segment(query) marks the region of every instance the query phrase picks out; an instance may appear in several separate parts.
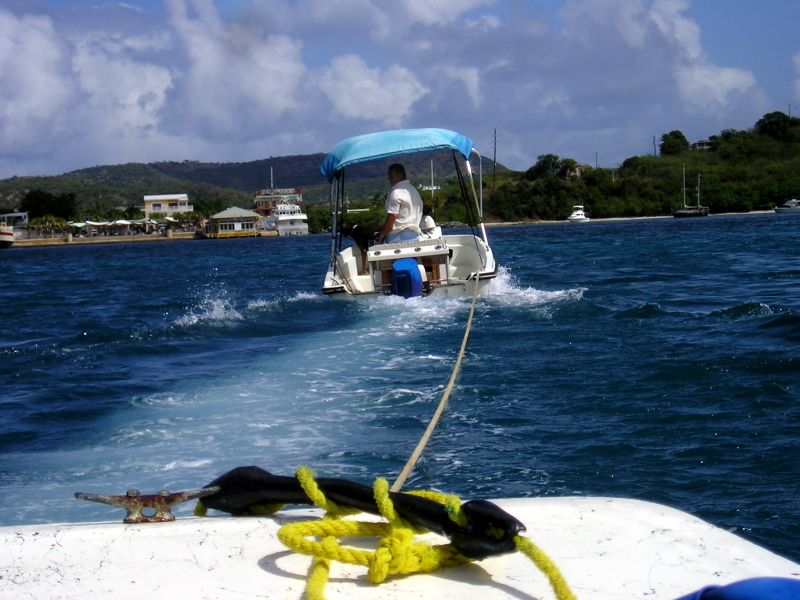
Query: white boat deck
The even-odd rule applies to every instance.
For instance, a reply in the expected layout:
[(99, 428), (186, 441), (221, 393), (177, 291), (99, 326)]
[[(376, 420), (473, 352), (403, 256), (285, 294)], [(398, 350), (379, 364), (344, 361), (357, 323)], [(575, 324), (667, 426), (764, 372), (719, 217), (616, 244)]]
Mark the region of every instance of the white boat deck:
[[(146, 597), (206, 599), (213, 600), (262, 598), (301, 599), (311, 558), (291, 553), (275, 537), (281, 524), (320, 513), (316, 510), (283, 511), (276, 517), (217, 517), (184, 519), (169, 523), (129, 525), (118, 523), (67, 525), (38, 525), (0, 528), (0, 598), (29, 599), (138, 599)], [(502, 500), (496, 503), (526, 524), (528, 537), (550, 556), (579, 600), (672, 600), (708, 585), (722, 585), (751, 577), (770, 576), (800, 578), (800, 566), (736, 536), (674, 509), (641, 501), (604, 498), (572, 497)], [(391, 577), (377, 587), (367, 581), (366, 568), (334, 563), (325, 595), (331, 600), (345, 598), (374, 600), (392, 598), (554, 600), (555, 595), (544, 575), (523, 555), (516, 553), (439, 571), (433, 574)], [(443, 544), (443, 539), (428, 533), (426, 539)]]

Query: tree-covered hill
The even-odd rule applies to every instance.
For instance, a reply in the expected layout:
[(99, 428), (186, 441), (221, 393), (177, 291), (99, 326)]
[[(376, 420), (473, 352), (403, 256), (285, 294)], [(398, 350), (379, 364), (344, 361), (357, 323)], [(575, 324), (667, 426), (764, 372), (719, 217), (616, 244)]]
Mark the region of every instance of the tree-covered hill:
[[(711, 137), (702, 148), (692, 148), (679, 129), (663, 134), (659, 156), (631, 156), (615, 169), (598, 169), (550, 154), (541, 155), (527, 171), (510, 171), (499, 164), (495, 167), (490, 159), (483, 158), (485, 216), (489, 220), (504, 221), (565, 219), (574, 204), (582, 204), (593, 218), (667, 215), (682, 205), (683, 173), (685, 166), (687, 204), (696, 203), (698, 176), (700, 180), (700, 201), (714, 213), (770, 209), (792, 197), (800, 197), (800, 119), (775, 111), (762, 117), (751, 129), (741, 131), (727, 129)], [(198, 211), (206, 214), (231, 206), (252, 207), (252, 191), (270, 187), (270, 170), (276, 188), (303, 188), (306, 205), (318, 205), (324, 213), (328, 187), (318, 169), (325, 155), (319, 154), (277, 157), (242, 163), (165, 162), (91, 167), (53, 177), (16, 177), (0, 181), (0, 213), (18, 209), (28, 192), (39, 191), (58, 197), (74, 198), (79, 216), (91, 215), (99, 219), (115, 208), (140, 206), (144, 194), (187, 193)], [(410, 180), (417, 185), (430, 185), (432, 171), (435, 185), (442, 187), (432, 199), (425, 194), (428, 210), (435, 210), (437, 221), (461, 220), (452, 159), (447, 153), (416, 153), (396, 159), (363, 163), (348, 169), (345, 191), (350, 201), (379, 209), (380, 198), (387, 190), (386, 170), (397, 159), (404, 163)]]
[(685, 167), (687, 205), (696, 204), (699, 176), (700, 202), (714, 213), (768, 210), (792, 197), (800, 197), (800, 119), (776, 112), (765, 116), (747, 131), (725, 130), (709, 139), (705, 147), (692, 147), (678, 130), (663, 134), (659, 156), (636, 156), (628, 158), (617, 169), (595, 169), (551, 154), (538, 156), (538, 162), (525, 172), (517, 172), (503, 178), (495, 188), (486, 190), (486, 211), (489, 216), (501, 220), (540, 219), (564, 219), (570, 214), (572, 205), (583, 204), (592, 218), (668, 215), (683, 204), (683, 173)]
[[(271, 181), (276, 188), (302, 188), (307, 204), (322, 204), (327, 200), (328, 185), (318, 170), (325, 154), (316, 154), (276, 157), (241, 163), (204, 163), (193, 161), (174, 162), (136, 163), (90, 167), (51, 177), (15, 177), (0, 181), (0, 212), (9, 212), (18, 208), (26, 193), (37, 189), (54, 195), (75, 194), (78, 208), (95, 214), (108, 207), (140, 205), (145, 194), (188, 193), (191, 202), (214, 206), (251, 208), (253, 200), (253, 191), (270, 187)], [(363, 163), (350, 168), (347, 173), (348, 193), (354, 198), (366, 198), (386, 191), (386, 171), (392, 160)], [(430, 184), (432, 159), (435, 182), (440, 185), (455, 174), (452, 159), (444, 153), (418, 153), (401, 157), (410, 178), (417, 183)], [(492, 161), (484, 158), (484, 169), (492, 169)], [(499, 164), (497, 170), (507, 170)]]

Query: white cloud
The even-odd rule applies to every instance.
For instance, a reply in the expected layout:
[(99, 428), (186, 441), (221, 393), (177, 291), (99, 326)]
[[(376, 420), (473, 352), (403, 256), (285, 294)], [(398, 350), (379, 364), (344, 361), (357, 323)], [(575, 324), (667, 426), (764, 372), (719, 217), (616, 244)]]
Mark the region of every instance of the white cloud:
[(394, 65), (383, 71), (377, 68), (369, 68), (363, 59), (354, 55), (336, 57), (319, 77), (318, 86), (327, 96), (338, 113), (345, 118), (377, 121), (387, 127), (399, 127), (410, 112), (413, 104), (429, 92), (408, 69)]
[(139, 136), (148, 131), (153, 131), (159, 124), (159, 114), (166, 102), (167, 93), (172, 86), (172, 76), (167, 68), (155, 65), (136, 61), (126, 55), (126, 48), (139, 46), (136, 39), (132, 45), (100, 34), (95, 36), (89, 36), (77, 42), (73, 60), (73, 67), (80, 87), (87, 97), (85, 117), (97, 125), (101, 122), (105, 134), (109, 135), (116, 130), (121, 135)]
[(451, 23), (459, 18), (465, 13), (481, 6), (489, 6), (496, 4), (497, 0), (461, 0), (457, 2), (450, 0), (394, 0), (388, 10), (394, 13), (405, 13), (410, 21), (416, 23), (421, 23), (426, 25)]
[(5, 156), (16, 154), (33, 155), (39, 152), (43, 142), (57, 143), (60, 137), (68, 127), (68, 112), (76, 96), (69, 77), (65, 72), (64, 47), (59, 43), (57, 32), (51, 18), (28, 15), (18, 18), (8, 12), (0, 10), (0, 155)]
[(693, 107), (713, 111), (724, 107), (755, 88), (757, 83), (754, 75), (746, 70), (727, 67), (719, 67), (711, 64), (702, 48), (700, 29), (696, 22), (681, 15), (690, 5), (689, 0), (656, 0), (653, 4), (651, 19), (656, 23), (666, 42), (676, 49), (673, 60), (678, 87), (682, 99)]
[(726, 107), (756, 86), (756, 80), (752, 73), (741, 69), (716, 67), (707, 63), (698, 63), (677, 68), (678, 86), (682, 97), (687, 103), (702, 110), (714, 111)]
[[(486, 152), (497, 128), (501, 163), (524, 170), (541, 154), (552, 153), (592, 162), (598, 150), (602, 164), (612, 164), (634, 154), (652, 152), (651, 136), (679, 128), (693, 141), (728, 127), (748, 127), (772, 108), (754, 73), (733, 64), (715, 65), (703, 48), (703, 30), (690, 18), (691, 0), (559, 0), (560, 9), (517, 0), (285, 0), (238, 0), (234, 22), (220, 17), (221, 0), (165, 0), (160, 12), (109, 2), (91, 8), (77, 2), (70, 10), (32, 12), (22, 0), (0, 15), (0, 177), (39, 170), (52, 173), (109, 162), (193, 159), (219, 161), (253, 160), (264, 156), (325, 151), (343, 137), (379, 128), (444, 126), (466, 133)], [(794, 56), (796, 98), (800, 100), (800, 52)]]
[(298, 108), (298, 100), (307, 70), (302, 59), (302, 43), (283, 35), (270, 35), (263, 37), (253, 30), (224, 23), (219, 18), (211, 0), (166, 0), (170, 21), (188, 60), (188, 65), (177, 100), (180, 104), (178, 120), (199, 127), (211, 136), (253, 135), (262, 130), (265, 125), (277, 123), (286, 113)]

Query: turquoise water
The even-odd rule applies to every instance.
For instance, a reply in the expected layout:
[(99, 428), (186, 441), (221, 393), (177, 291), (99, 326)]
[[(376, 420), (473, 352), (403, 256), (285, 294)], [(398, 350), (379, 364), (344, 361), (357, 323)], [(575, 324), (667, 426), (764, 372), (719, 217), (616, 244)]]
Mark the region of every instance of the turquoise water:
[[(0, 524), (118, 520), (120, 510), (73, 499), (74, 492), (117, 494), (134, 487), (145, 493), (198, 488), (234, 466), (254, 464), (283, 475), (307, 464), (321, 475), (366, 481), (396, 477), (422, 434), (450, 377), (469, 310), (469, 300), (384, 298), (361, 302), (334, 302), (319, 293), (330, 247), (328, 236), (12, 249), (0, 252), (3, 284), (0, 288)], [(489, 228), (489, 236), (502, 270), (490, 297), (479, 299), (462, 371), (442, 421), (405, 488), (433, 487), (470, 498), (575, 495), (629, 496), (678, 507), (800, 562), (799, 426), (800, 422), (800, 218), (769, 214), (686, 220), (646, 220)], [(190, 514), (189, 503), (175, 513)]]

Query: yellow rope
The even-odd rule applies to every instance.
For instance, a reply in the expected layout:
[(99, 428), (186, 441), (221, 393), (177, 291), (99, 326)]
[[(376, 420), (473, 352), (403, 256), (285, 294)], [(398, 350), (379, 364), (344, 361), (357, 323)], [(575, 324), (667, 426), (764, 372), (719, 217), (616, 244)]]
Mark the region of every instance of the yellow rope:
[[(278, 533), (279, 540), (290, 549), (298, 553), (314, 557), (309, 572), (305, 593), (307, 600), (324, 600), (324, 589), (328, 580), (331, 562), (335, 561), (367, 567), (368, 578), (374, 585), (383, 582), (389, 575), (433, 572), (443, 567), (451, 567), (472, 561), (462, 555), (450, 544), (436, 546), (414, 541), (414, 533), (422, 531), (401, 518), (395, 510), (389, 494), (388, 482), (384, 479), (377, 479), (372, 489), (381, 515), (388, 522), (341, 521), (341, 517), (358, 511), (340, 507), (328, 499), (319, 489), (310, 470), (303, 467), (298, 469), (297, 476), (308, 496), (327, 512), (322, 520), (293, 523), (282, 526)], [(528, 539), (518, 536), (514, 539), (516, 548), (530, 559), (547, 577), (559, 600), (576, 600), (558, 569), (548, 556)], [(466, 526), (466, 518), (460, 509), (460, 501), (457, 497), (431, 492), (418, 492), (414, 494), (442, 503), (451, 519), (462, 526)], [(342, 537), (376, 537), (381, 539), (375, 552), (342, 546), (336, 539)]]
[(558, 568), (547, 555), (530, 540), (520, 536), (515, 536), (515, 547), (532, 561), (547, 577), (556, 595), (559, 600), (576, 600), (576, 596), (573, 594)]

